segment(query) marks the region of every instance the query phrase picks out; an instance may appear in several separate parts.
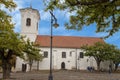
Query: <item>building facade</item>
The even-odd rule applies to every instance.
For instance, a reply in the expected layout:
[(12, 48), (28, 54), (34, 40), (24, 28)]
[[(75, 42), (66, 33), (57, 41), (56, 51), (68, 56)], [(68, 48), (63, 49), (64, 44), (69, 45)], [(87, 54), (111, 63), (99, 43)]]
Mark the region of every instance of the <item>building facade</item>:
[[(93, 57), (89, 57), (84, 55), (84, 53), (80, 48), (81, 46), (86, 45), (92, 45), (96, 42), (104, 42), (101, 38), (89, 37), (83, 37), (65, 36), (53, 36), (53, 41), (52, 58), (52, 68), (55, 70), (63, 69), (72, 70), (86, 70), (88, 66), (94, 67), (96, 70), (96, 62)], [(36, 62), (36, 60), (33, 64), (32, 69), (37, 69), (38, 66), (39, 68), (39, 70), (49, 70), (50, 68), (50, 36), (40, 35), (38, 35), (38, 26), (40, 18), (40, 16), (38, 10), (31, 8), (26, 8), (24, 9), (20, 9), (21, 15), (21, 35), (24, 35), (31, 40), (31, 41), (36, 43), (39, 44), (39, 47), (41, 50), (40, 54), (42, 54), (44, 58), (42, 61)], [(21, 71), (24, 63), (25, 65), (26, 63), (26, 69), (29, 70), (29, 67), (28, 62), (27, 62), (23, 60), (18, 57), (16, 63), (16, 71)]]

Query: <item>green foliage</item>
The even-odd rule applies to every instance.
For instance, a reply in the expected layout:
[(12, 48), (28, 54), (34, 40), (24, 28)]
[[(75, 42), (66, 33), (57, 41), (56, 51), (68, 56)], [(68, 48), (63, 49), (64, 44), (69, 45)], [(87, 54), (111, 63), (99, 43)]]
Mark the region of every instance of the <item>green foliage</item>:
[(15, 66), (16, 56), (18, 56), (23, 58), (23, 53), (22, 53), (24, 46), (24, 42), (21, 36), (13, 31), (14, 25), (12, 22), (12, 17), (8, 15), (6, 11), (13, 11), (11, 10), (15, 9), (16, 5), (13, 1), (14, 0), (0, 0), (0, 6), (2, 6), (2, 8), (6, 8), (5, 9), (1, 9), (1, 7), (0, 8), (0, 60), (3, 72), (3, 79), (5, 79), (10, 78), (10, 74), (11, 68), (14, 64)]
[(110, 57), (111, 61), (113, 61), (113, 62), (115, 66), (115, 72), (117, 70), (118, 66), (120, 63), (120, 49), (115, 48), (114, 51), (113, 55)]
[(111, 44), (96, 42), (98, 43), (96, 43), (92, 46), (83, 46), (82, 48), (84, 51), (86, 56), (93, 56), (95, 59), (98, 66), (98, 70), (99, 70), (101, 61), (109, 60), (113, 60), (115, 57), (116, 56), (112, 56), (118, 52), (114, 52), (116, 51), (116, 47), (113, 45), (109, 45)]
[(16, 3), (12, 1), (14, 0), (0, 0), (0, 5), (3, 6), (4, 4), (4, 7), (10, 11), (16, 7), (18, 5), (14, 4)]
[(116, 63), (120, 63), (120, 50), (119, 49), (115, 49), (115, 50), (111, 59), (112, 59), (112, 60), (116, 65)]
[(5, 12), (0, 10), (0, 32), (3, 31), (7, 31), (12, 32), (13, 30), (13, 26), (15, 26), (11, 23), (12, 19), (11, 21), (11, 16), (10, 16)]
[(106, 37), (112, 36), (115, 32), (119, 31), (120, 27), (120, 14), (119, 16), (120, 12), (120, 0), (111, 0), (113, 1), (109, 0), (51, 0), (49, 1), (47, 0), (43, 1), (47, 4), (45, 4), (46, 6), (46, 10), (50, 9), (52, 10), (57, 8), (61, 10), (67, 10), (67, 11), (75, 13), (75, 15), (71, 15), (70, 18), (70, 19), (69, 23), (65, 23), (65, 25), (67, 28), (68, 29), (72, 29), (81, 30), (84, 25), (89, 25), (95, 23), (97, 28), (96, 32), (105, 32), (109, 33)]
[(15, 66), (16, 58), (16, 56), (23, 58), (24, 58), (23, 52), (24, 46), (24, 42), (23, 38), (18, 34), (11, 31), (13, 30), (4, 31), (4, 30), (0, 32), (0, 57), (2, 65), (3, 73), (3, 78), (5, 79), (10, 77), (10, 73), (12, 65), (13, 66)]
[(30, 42), (29, 38), (26, 42), (24, 52), (26, 53), (25, 57), (26, 55), (26, 60), (29, 61), (30, 69), (31, 72), (31, 66), (32, 68), (33, 61), (41, 61), (43, 58), (41, 54), (40, 53), (39, 54), (40, 50), (37, 46), (38, 45), (36, 45), (32, 42)]
[(38, 52), (40, 52), (40, 49), (32, 42), (30, 42), (29, 38), (26, 42), (25, 48), (24, 52), (26, 53), (28, 60), (34, 60), (38, 61), (42, 60), (42, 55)]
[[(8, 28), (9, 30), (12, 30), (14, 25), (11, 22), (12, 20), (11, 16), (8, 15), (4, 10), (0, 9), (0, 32), (1, 30), (5, 30), (8, 31)], [(13, 2), (13, 0), (0, 0), (0, 6), (2, 6), (3, 7), (4, 4), (5, 9), (8, 9), (10, 11), (13, 10), (16, 7), (16, 4)], [(7, 30), (6, 29), (7, 29)]]
[(0, 53), (5, 55), (4, 56), (10, 55), (9, 54), (9, 50), (12, 50), (13, 54), (20, 57), (24, 57), (23, 56), (22, 52), (24, 48), (24, 41), (22, 37), (20, 35), (13, 32), (6, 31), (6, 33), (4, 30), (2, 33), (1, 31), (0, 40), (1, 43), (0, 44), (0, 49), (5, 51), (3, 52), (5, 53)]

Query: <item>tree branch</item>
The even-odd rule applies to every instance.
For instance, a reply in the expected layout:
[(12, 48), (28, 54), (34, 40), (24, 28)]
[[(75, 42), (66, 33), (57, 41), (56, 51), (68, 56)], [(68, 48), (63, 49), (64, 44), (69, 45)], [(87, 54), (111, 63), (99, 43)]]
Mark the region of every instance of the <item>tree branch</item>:
[[(87, 2), (86, 0), (86, 2), (82, 2), (78, 0), (76, 0), (76, 3), (71, 2), (70, 0), (66, 0), (71, 6), (84, 5), (89, 6), (87, 5), (91, 5), (103, 3), (109, 2), (111, 1), (109, 0), (96, 0)], [(110, 2), (114, 2), (118, 0), (114, 0), (112, 1)]]

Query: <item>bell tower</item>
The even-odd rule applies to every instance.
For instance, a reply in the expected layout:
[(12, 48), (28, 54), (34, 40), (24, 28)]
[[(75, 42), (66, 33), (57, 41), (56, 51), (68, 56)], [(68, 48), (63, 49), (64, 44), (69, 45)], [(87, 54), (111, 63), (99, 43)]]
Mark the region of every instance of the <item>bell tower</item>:
[(38, 10), (34, 9), (32, 7), (28, 8), (20, 9), (21, 15), (21, 35), (26, 36), (26, 39), (28, 39), (29, 37), (30, 41), (34, 42), (38, 34), (38, 26), (40, 18), (40, 14), (39, 14)]

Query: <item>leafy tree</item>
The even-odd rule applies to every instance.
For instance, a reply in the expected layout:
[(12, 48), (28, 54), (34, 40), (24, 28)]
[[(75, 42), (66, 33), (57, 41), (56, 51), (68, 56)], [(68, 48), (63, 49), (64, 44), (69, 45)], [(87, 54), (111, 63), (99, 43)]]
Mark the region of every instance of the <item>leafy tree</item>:
[(3, 31), (2, 33), (1, 31), (0, 38), (0, 58), (2, 62), (3, 75), (3, 79), (11, 78), (10, 77), (10, 72), (15, 60), (15, 56), (19, 56), (19, 57), (23, 58), (23, 53), (22, 52), (24, 48), (24, 41), (20, 36), (19, 34), (15, 34), (14, 32)]
[[(3, 7), (3, 4), (5, 8), (11, 11), (13, 9), (17, 6), (16, 5), (13, 0), (1, 0), (0, 3)], [(1, 17), (1, 16), (0, 15), (0, 17)]]
[[(15, 56), (19, 56), (23, 55), (19, 53), (22, 51), (22, 42), (23, 42), (21, 38), (18, 34), (16, 34), (13, 32), (14, 24), (11, 23), (12, 19), (12, 17), (10, 16), (5, 12), (6, 10), (11, 11), (14, 9), (15, 9), (16, 5), (13, 1), (14, 0), (0, 0), (0, 5), (1, 6), (3, 7), (1, 8), (1, 7), (0, 8), (0, 56), (3, 72), (3, 78), (5, 79), (10, 77), (10, 71), (13, 64), (15, 60), (14, 61), (15, 57)], [(3, 9), (2, 8), (4, 8), (6, 9)]]
[[(30, 42), (29, 38), (26, 42), (25, 48), (24, 52), (26, 53), (26, 57), (27, 59), (25, 60), (29, 61), (30, 70), (31, 72), (33, 61), (41, 61), (43, 57), (42, 56), (39, 52), (40, 52), (40, 49), (36, 46), (38, 45), (36, 45), (32, 42)], [(39, 64), (38, 63), (38, 65), (39, 65)]]
[[(2, 8), (1, 10), (1, 6), (0, 8), (0, 31), (4, 29), (9, 29), (13, 28), (14, 25), (11, 23), (11, 16), (9, 16)], [(13, 11), (11, 10), (15, 9), (16, 5), (13, 1), (14, 0), (0, 0), (0, 7), (1, 5), (3, 8), (3, 6), (10, 11)], [(5, 28), (8, 27), (10, 28)]]
[(114, 51), (110, 59), (112, 60), (115, 66), (115, 70), (116, 72), (120, 63), (120, 50), (116, 48), (113, 49)]
[(100, 65), (101, 61), (108, 60), (110, 59), (110, 55), (111, 57), (113, 52), (114, 53), (112, 49), (114, 48), (114, 46), (109, 44), (97, 42), (98, 43), (96, 43), (92, 46), (87, 46), (87, 45), (82, 47), (82, 48), (84, 51), (86, 56), (93, 56), (96, 61), (97, 65), (97, 69), (99, 72), (100, 68)]
[(65, 24), (68, 29), (74, 29), (81, 30), (84, 25), (88, 25), (87, 26), (91, 24), (96, 23), (97, 30), (95, 31), (98, 32), (106, 32), (110, 34), (106, 35), (106, 37), (112, 36), (115, 32), (119, 31), (120, 27), (120, 14), (119, 16), (120, 12), (120, 0), (44, 0), (44, 2), (46, 6), (46, 10), (50, 9), (54, 10), (53, 9), (57, 8), (61, 10), (66, 10), (70, 12), (75, 14), (76, 15), (72, 15), (71, 14), (69, 23), (67, 23)]

